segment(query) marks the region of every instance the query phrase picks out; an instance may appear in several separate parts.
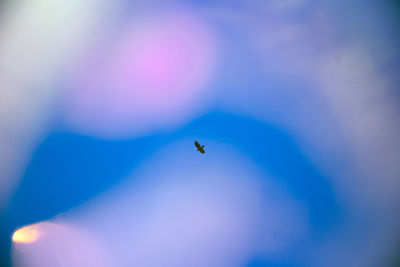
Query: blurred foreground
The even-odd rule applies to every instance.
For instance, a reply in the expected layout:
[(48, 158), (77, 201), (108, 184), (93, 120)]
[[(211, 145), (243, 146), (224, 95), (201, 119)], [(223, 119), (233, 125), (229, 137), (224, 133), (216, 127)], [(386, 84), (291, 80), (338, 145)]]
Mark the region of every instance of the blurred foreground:
[[(400, 4), (395, 1), (318, 1), (308, 0), (230, 1), (111, 1), (93, 0), (71, 1), (26, 0), (2, 2), (0, 28), (0, 266), (217, 266), (353, 266), (394, 267), (400, 265), (400, 193), (400, 126), (399, 122), (400, 46), (399, 34)], [(197, 152), (193, 144), (196, 139), (207, 149), (204, 155)]]

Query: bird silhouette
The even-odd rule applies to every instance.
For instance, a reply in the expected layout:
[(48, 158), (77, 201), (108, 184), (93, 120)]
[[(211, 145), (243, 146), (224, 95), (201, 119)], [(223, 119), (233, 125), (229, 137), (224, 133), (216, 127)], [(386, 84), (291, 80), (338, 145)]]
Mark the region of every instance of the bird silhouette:
[(203, 154), (205, 153), (204, 148), (204, 144), (202, 147), (196, 140), (194, 143), (198, 151)]

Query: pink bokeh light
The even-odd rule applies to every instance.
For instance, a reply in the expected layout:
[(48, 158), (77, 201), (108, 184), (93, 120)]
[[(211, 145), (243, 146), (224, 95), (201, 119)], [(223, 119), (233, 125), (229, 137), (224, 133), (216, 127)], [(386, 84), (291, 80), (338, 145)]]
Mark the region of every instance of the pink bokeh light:
[(174, 11), (145, 16), (128, 23), (122, 31), (112, 42), (111, 48), (97, 56), (91, 56), (90, 63), (86, 62), (87, 66), (77, 72), (66, 93), (65, 101), (67, 124), (75, 131), (86, 134), (104, 138), (130, 137), (139, 135), (184, 121), (205, 105), (209, 92), (207, 84), (210, 80), (215, 69), (217, 43), (215, 35), (210, 26), (199, 17), (187, 11)]

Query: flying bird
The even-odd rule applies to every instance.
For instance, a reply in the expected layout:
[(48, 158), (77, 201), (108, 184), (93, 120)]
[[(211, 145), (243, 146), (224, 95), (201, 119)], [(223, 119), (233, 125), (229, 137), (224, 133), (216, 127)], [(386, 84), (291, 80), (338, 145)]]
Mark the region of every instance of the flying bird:
[(204, 148), (204, 144), (202, 147), (196, 140), (194, 143), (198, 151), (203, 154), (205, 153)]

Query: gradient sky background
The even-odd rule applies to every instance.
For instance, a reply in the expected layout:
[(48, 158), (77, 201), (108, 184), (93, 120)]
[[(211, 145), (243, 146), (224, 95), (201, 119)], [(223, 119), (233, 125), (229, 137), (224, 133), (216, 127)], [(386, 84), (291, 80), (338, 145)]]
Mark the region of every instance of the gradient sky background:
[[(399, 209), (400, 163), (399, 84), (400, 80), (399, 3), (395, 1), (315, 1), (311, 0), (229, 1), (103, 1), (99, 0), (69, 1), (31, 0), (2, 4), (0, 27), (0, 109), (0, 256), (6, 266), (119, 266), (398, 266), (400, 246)], [(29, 225), (39, 237), (30, 243), (11, 241), (16, 230)], [(205, 155), (198, 153), (193, 143), (196, 139), (205, 147)]]

